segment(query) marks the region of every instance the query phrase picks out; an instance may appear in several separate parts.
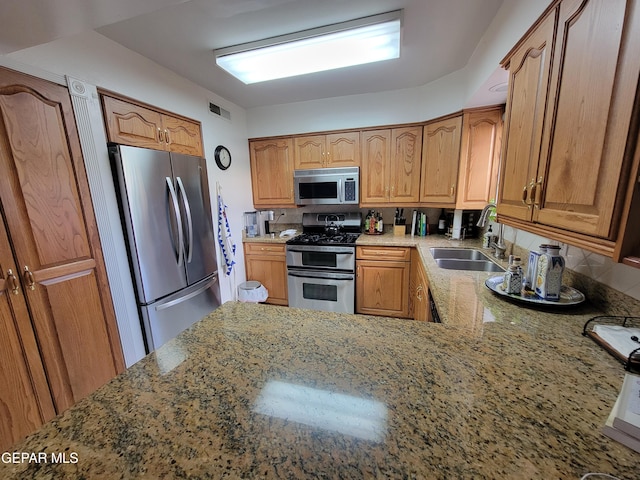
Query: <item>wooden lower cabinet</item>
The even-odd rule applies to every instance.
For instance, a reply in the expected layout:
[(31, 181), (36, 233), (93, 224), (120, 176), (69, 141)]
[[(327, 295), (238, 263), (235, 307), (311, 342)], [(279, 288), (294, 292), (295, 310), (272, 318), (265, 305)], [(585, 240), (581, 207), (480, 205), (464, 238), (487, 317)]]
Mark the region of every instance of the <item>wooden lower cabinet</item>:
[(288, 306), (288, 292), (285, 244), (251, 243), (244, 243), (245, 267), (247, 280), (252, 280), (259, 281), (267, 289), (269, 294), (266, 303)]
[(2, 410), (0, 425), (0, 448), (6, 448), (55, 414), (59, 414), (124, 370), (124, 361), (83, 161), (69, 93), (65, 87), (5, 69), (0, 69), (0, 226), (0, 322), (0, 403)]
[(419, 321), (433, 321), (429, 303), (429, 285), (427, 276), (418, 250), (414, 248), (411, 252), (410, 296), (410, 317)]
[(409, 290), (411, 249), (402, 247), (380, 247), (358, 246), (356, 250), (356, 313), (405, 318), (410, 318), (409, 305)]

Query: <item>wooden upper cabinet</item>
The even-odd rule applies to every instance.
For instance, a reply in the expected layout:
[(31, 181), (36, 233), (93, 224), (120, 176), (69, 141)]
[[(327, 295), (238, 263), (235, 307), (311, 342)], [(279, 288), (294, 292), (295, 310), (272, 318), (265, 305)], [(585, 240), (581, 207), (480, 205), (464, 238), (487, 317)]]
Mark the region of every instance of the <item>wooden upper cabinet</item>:
[(284, 139), (251, 140), (249, 144), (253, 199), (255, 208), (272, 207), (291, 207), (295, 205), (293, 182), (293, 158), (294, 142), (292, 138)]
[(462, 115), (428, 123), (424, 126), (420, 191), (420, 202), (443, 207), (455, 207), (462, 131)]
[(325, 153), (326, 149), (325, 144), (325, 135), (312, 135), (314, 136), (294, 137), (294, 167), (296, 170), (303, 169), (312, 169), (323, 168), (325, 165)]
[(345, 167), (360, 166), (361, 162), (360, 157), (360, 132), (347, 132), (343, 133), (337, 133), (326, 135), (326, 142), (327, 162), (326, 166), (331, 167)]
[[(537, 178), (540, 183), (539, 198), (534, 199), (533, 221), (599, 237), (613, 237), (614, 211), (619, 197), (618, 185), (625, 177), (623, 168), (633, 152), (625, 152), (629, 135), (640, 70), (640, 51), (628, 45), (624, 49), (625, 37), (638, 43), (633, 37), (640, 37), (638, 5), (624, 0), (564, 0), (560, 5), (555, 51), (550, 82), (549, 102), (543, 131), (541, 155)], [(623, 29), (635, 21), (636, 30)], [(619, 193), (622, 198), (626, 194), (625, 189)]]
[(464, 112), (461, 146), (459, 174), (457, 185), (457, 192), (456, 209), (482, 209), (488, 202), (493, 201), (497, 198), (497, 182), (501, 143), (502, 129), (502, 107), (488, 109), (476, 109)]
[(204, 157), (200, 123), (163, 114), (162, 119), (165, 143), (168, 145), (167, 149), (173, 152), (196, 156)]
[(2, 69), (0, 73), (0, 110), (5, 137), (0, 140), (0, 199), (23, 294), (31, 317), (19, 320), (33, 325), (56, 409), (59, 413), (96, 389), (124, 369), (124, 363), (83, 161), (69, 94), (65, 87)]
[(195, 121), (156, 110), (149, 106), (145, 106), (103, 94), (101, 95), (108, 140), (112, 142), (121, 144), (169, 151), (197, 156), (203, 156), (203, 148), (200, 124)]
[(520, 219), (531, 219), (533, 204), (531, 193), (535, 195), (538, 161), (540, 153), (548, 85), (552, 58), (555, 21), (555, 14), (553, 10), (514, 52), (504, 67), (509, 69), (509, 85), (505, 117), (506, 128), (503, 140), (503, 149), (498, 213), (504, 215)]
[(634, 121), (640, 65), (640, 9), (635, 3), (622, 0), (563, 0), (552, 7), (532, 31), (503, 62), (510, 70), (510, 87), (507, 104), (506, 131), (498, 214), (507, 223), (516, 218), (514, 225), (612, 256), (623, 205), (629, 188), (628, 178), (635, 145)]
[(386, 204), (389, 200), (389, 175), (391, 152), (391, 130), (386, 129), (382, 130), (366, 131), (361, 133), (362, 165), (360, 173), (360, 204)]
[(331, 167), (348, 167), (360, 165), (360, 137), (359, 132), (345, 132), (323, 135), (314, 135), (298, 137), (294, 137), (294, 167), (296, 170), (303, 169), (311, 169)]
[(366, 205), (396, 204), (417, 203), (419, 196), (420, 164), (422, 141), (422, 126), (411, 126), (390, 129), (363, 131), (361, 135), (362, 157), (362, 163), (360, 175), (360, 203)]
[(421, 160), (422, 140), (422, 126), (412, 126), (414, 127), (398, 128), (392, 129), (391, 134), (391, 143), (392, 149), (391, 162), (389, 170), (390, 174), (390, 190), (389, 201), (394, 204), (411, 203), (419, 202)]

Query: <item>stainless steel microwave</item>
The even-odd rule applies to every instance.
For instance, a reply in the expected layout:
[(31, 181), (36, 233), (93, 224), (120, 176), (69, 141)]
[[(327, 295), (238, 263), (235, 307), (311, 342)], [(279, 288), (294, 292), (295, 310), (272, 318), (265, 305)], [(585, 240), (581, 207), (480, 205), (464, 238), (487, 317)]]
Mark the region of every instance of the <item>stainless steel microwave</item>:
[(295, 204), (300, 205), (320, 205), (359, 204), (359, 167), (338, 167), (332, 168), (301, 170), (294, 170)]

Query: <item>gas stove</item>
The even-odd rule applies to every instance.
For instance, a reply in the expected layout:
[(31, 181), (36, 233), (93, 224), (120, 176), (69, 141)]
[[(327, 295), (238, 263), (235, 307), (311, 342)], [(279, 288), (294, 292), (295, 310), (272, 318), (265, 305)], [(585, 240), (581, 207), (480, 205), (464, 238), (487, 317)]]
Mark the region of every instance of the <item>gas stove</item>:
[(360, 234), (361, 228), (361, 216), (360, 212), (351, 212), (347, 213), (328, 214), (324, 213), (320, 214), (303, 213), (303, 233), (287, 241), (287, 245), (318, 245), (353, 246)]
[(360, 235), (360, 233), (347, 233), (344, 232), (333, 234), (323, 233), (303, 233), (287, 241), (286, 244), (291, 245), (317, 245), (321, 246), (326, 245), (347, 246), (354, 245), (357, 239)]
[(306, 308), (326, 311), (354, 313), (355, 285), (355, 243), (360, 234), (362, 220), (360, 212), (352, 213), (326, 214), (303, 213), (303, 233), (287, 241), (286, 256), (288, 282), (289, 307)]

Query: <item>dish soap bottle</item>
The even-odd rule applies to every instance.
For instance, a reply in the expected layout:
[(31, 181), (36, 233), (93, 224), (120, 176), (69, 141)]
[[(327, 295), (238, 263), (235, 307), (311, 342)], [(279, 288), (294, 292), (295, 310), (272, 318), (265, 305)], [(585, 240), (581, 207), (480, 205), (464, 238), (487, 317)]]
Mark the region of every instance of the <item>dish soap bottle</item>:
[(482, 247), (485, 248), (490, 248), (491, 241), (492, 235), (493, 237), (492, 227), (490, 224), (487, 231), (483, 236), (483, 240)]
[(560, 298), (560, 292), (562, 284), (562, 279), (565, 263), (564, 259), (559, 252), (561, 247), (554, 245), (547, 245), (545, 252), (541, 254), (538, 260), (536, 272), (536, 278), (535, 291), (538, 296), (545, 300), (558, 301)]

